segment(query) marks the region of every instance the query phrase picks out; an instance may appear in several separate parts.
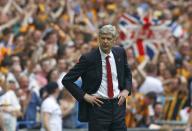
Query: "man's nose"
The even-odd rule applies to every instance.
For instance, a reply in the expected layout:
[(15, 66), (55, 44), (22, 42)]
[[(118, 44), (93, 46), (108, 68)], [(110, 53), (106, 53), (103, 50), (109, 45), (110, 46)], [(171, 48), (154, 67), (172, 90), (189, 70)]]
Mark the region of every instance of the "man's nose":
[(108, 42), (108, 40), (106, 39), (104, 39), (104, 42)]

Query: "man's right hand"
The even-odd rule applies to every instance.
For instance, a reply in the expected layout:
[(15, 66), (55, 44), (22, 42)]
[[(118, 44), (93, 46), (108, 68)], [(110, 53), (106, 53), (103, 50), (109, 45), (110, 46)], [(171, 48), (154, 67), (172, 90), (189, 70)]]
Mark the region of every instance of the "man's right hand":
[(96, 103), (97, 107), (98, 105), (100, 108), (103, 103), (99, 98), (101, 97), (90, 95), (86, 93), (84, 96), (85, 101), (86, 101), (92, 105), (93, 107)]

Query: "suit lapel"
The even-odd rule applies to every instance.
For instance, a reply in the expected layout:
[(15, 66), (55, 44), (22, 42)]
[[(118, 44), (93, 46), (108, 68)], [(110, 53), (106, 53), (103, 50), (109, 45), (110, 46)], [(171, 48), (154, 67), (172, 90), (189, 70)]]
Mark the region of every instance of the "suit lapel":
[(112, 48), (112, 52), (114, 56), (116, 65), (117, 73), (118, 81), (120, 77), (120, 57), (114, 48)]
[[(101, 80), (102, 80), (102, 64), (101, 55), (98, 47), (96, 50), (96, 60), (95, 58), (96, 62), (97, 67), (98, 65), (97, 71), (97, 75), (100, 81)], [(102, 81), (99, 82), (100, 84), (101, 82)]]

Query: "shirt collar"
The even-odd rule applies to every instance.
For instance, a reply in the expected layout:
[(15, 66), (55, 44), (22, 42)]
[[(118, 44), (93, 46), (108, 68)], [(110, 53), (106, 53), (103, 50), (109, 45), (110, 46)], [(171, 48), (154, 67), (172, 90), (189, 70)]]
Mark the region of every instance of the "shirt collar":
[(112, 57), (113, 55), (111, 49), (109, 54), (106, 54), (99, 48), (102, 58), (106, 58), (108, 56)]

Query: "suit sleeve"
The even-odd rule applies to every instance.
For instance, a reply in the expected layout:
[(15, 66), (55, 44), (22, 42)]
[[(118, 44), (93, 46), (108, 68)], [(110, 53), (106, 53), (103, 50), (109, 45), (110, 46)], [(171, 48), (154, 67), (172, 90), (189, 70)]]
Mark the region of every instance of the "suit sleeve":
[(81, 101), (82, 101), (85, 94), (85, 92), (74, 83), (86, 70), (88, 65), (88, 63), (84, 55), (82, 55), (78, 63), (63, 77), (62, 82), (62, 83), (65, 87), (76, 99), (76, 100), (80, 102)]
[(131, 95), (132, 85), (132, 74), (129, 66), (127, 60), (127, 56), (125, 51), (123, 48), (124, 52), (123, 50), (124, 54), (124, 59), (125, 63), (124, 67), (125, 71), (125, 76), (126, 88), (129, 92), (128, 96), (129, 95)]

